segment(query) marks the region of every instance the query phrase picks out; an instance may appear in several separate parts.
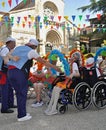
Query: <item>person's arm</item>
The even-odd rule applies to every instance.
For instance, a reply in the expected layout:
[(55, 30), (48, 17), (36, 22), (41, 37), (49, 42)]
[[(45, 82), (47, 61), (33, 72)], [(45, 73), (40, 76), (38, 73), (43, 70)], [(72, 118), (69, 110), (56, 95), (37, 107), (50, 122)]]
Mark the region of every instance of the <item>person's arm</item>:
[(46, 66), (52, 68), (61, 73), (62, 72), (61, 69), (54, 65), (45, 60), (40, 57), (36, 58), (36, 60), (40, 62)]
[(7, 55), (3, 57), (5, 65), (6, 64), (7, 64), (9, 60), (18, 61), (20, 58), (17, 56), (12, 56), (13, 49), (12, 51), (11, 49), (11, 51), (7, 53)]
[(72, 79), (74, 77), (80, 77), (80, 75), (78, 67), (76, 63), (73, 63), (72, 66), (72, 72), (69, 77)]

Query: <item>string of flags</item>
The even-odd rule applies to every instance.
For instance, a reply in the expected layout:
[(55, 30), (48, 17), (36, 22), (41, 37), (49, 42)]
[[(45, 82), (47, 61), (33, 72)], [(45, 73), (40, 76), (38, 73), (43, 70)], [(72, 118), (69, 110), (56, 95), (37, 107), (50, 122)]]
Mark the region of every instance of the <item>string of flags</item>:
[[(3, 8), (5, 8), (6, 4), (8, 4), (11, 8), (14, 0), (1, 0), (1, 2), (0, 3)], [(15, 0), (17, 6), (19, 4), (19, 0)], [(24, 4), (26, 4), (27, 0), (23, 0)], [(31, 0), (31, 2), (34, 2), (36, 0)]]
[[(11, 27), (15, 26), (19, 27), (22, 26), (23, 28), (27, 27), (31, 28), (32, 27), (37, 28), (39, 23), (40, 30), (41, 28), (42, 30), (43, 26), (46, 28), (51, 27), (52, 30), (55, 26), (56, 29), (59, 29), (61, 26), (62, 30), (66, 29), (68, 30), (73, 29), (77, 27), (77, 28), (79, 32), (81, 29), (81, 24), (78, 24), (77, 26), (73, 23), (75, 22), (73, 20), (72, 25), (71, 27), (70, 25), (67, 21), (67, 23), (63, 23), (61, 22), (62, 16), (58, 16), (58, 20), (56, 23), (54, 20), (54, 16), (51, 17), (51, 19), (46, 16), (43, 17), (43, 21), (40, 20), (42, 19), (41, 16), (37, 16), (37, 20), (36, 22), (36, 17), (34, 16), (29, 15), (27, 16), (22, 16), (24, 17), (18, 16), (19, 17), (10, 16), (12, 17), (6, 16), (0, 16), (0, 25), (1, 27), (4, 23), (6, 26), (6, 27), (11, 26)], [(106, 32), (106, 28), (105, 24), (92, 24), (92, 28), (95, 29), (97, 29), (100, 33), (101, 29), (103, 32)], [(69, 17), (67, 16), (63, 16), (66, 21), (70, 20), (69, 19)], [(87, 27), (86, 26), (86, 24), (83, 24), (83, 28)], [(79, 17), (80, 21), (81, 19), (81, 14)], [(75, 16), (74, 19), (75, 21)]]

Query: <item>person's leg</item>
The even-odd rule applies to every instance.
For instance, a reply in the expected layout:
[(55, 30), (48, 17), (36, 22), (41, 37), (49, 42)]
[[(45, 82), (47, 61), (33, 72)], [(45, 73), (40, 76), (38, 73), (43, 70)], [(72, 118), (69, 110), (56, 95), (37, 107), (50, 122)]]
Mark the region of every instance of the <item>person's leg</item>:
[(34, 88), (36, 95), (36, 102), (30, 106), (34, 107), (38, 107), (43, 105), (43, 103), (41, 97), (42, 90), (44, 86), (43, 83), (34, 83)]
[(63, 88), (55, 87), (54, 86), (53, 92), (53, 96), (50, 102), (48, 107), (51, 107), (51, 110), (50, 110), (45, 114), (50, 115), (57, 114), (57, 109), (56, 109), (59, 97), (60, 93), (62, 89)]
[(14, 96), (13, 89), (9, 83), (8, 84), (9, 89), (8, 92), (8, 104), (9, 108), (14, 108), (15, 107), (14, 102)]
[(41, 102), (42, 101), (41, 96), (42, 90), (44, 87), (43, 83), (38, 83), (37, 90), (37, 94), (36, 92), (37, 96), (36, 98), (37, 102)]
[(3, 85), (2, 84), (1, 93), (1, 97), (2, 95), (1, 100), (1, 112), (3, 112), (7, 110), (8, 110), (9, 106), (8, 108), (8, 88), (7, 84)]
[(8, 73), (9, 75), (9, 81), (11, 84), (11, 86), (13, 86), (16, 92), (17, 102), (18, 116), (16, 117), (20, 118), (25, 117), (27, 115), (26, 110), (26, 103), (27, 97), (28, 83), (27, 79), (26, 79), (24, 74), (21, 70), (15, 69), (11, 70), (10, 69)]
[(1, 102), (1, 88), (2, 86), (0, 84), (0, 104)]

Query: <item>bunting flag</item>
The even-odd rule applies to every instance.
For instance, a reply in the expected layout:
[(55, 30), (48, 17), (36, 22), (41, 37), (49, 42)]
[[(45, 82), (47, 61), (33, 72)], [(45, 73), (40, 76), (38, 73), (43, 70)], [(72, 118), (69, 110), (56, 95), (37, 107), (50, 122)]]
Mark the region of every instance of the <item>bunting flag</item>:
[(9, 20), (8, 16), (4, 16), (4, 21), (6, 22), (10, 21)]
[(19, 23), (21, 19), (21, 17), (18, 17), (17, 18)]
[(68, 20), (69, 16), (64, 16), (65, 19)]
[(80, 22), (82, 19), (82, 15), (79, 15)]
[(72, 20), (75, 21), (76, 16), (74, 15), (72, 15)]
[(44, 16), (44, 21), (47, 21), (48, 17), (46, 16)]
[(2, 20), (2, 16), (0, 16), (0, 23)]
[(33, 17), (35, 16), (32, 16), (30, 17), (32, 22), (33, 22), (35, 18)]
[(54, 16), (50, 16), (51, 20), (53, 21), (54, 20)]
[(27, 16), (24, 16), (24, 19), (26, 23), (27, 21)]
[(42, 22), (40, 22), (40, 29), (42, 29)]
[(58, 16), (58, 20), (61, 21), (61, 16)]
[(86, 15), (87, 21), (89, 21), (90, 15)]
[(31, 22), (29, 20), (28, 25), (30, 29), (31, 26)]
[(16, 5), (18, 5), (19, 1), (20, 0), (16, 0)]
[(10, 20), (13, 24), (14, 21), (14, 19), (13, 15), (10, 19)]
[(41, 17), (39, 16), (37, 16), (38, 23), (39, 22), (40, 22)]
[(2, 4), (2, 7), (5, 7), (5, 2), (3, 0), (1, 4)]
[(101, 14), (97, 14), (98, 21), (99, 20), (101, 19)]
[(27, 0), (23, 0), (24, 4), (26, 4)]
[(8, 3), (11, 8), (12, 2), (12, 0), (8, 0)]

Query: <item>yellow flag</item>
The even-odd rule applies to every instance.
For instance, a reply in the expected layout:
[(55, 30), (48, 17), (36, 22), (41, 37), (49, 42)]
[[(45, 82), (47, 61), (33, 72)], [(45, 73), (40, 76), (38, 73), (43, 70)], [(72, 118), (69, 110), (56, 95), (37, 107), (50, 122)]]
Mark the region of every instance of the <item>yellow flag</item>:
[(34, 19), (34, 16), (31, 16), (31, 20), (33, 23)]
[(69, 16), (64, 16), (65, 19), (68, 20)]
[(0, 21), (2, 21), (2, 17), (0, 15)]
[(5, 3), (6, 2), (2, 1), (2, 7), (5, 7)]

